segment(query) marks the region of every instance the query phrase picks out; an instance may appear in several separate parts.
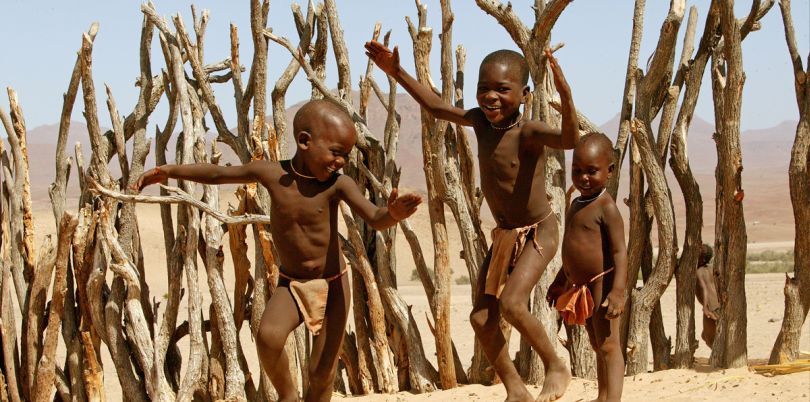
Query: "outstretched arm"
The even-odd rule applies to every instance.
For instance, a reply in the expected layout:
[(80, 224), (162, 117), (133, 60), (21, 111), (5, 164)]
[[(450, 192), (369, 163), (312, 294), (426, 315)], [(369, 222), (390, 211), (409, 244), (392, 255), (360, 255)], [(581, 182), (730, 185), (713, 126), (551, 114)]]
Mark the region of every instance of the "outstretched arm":
[(467, 126), (473, 125), (467, 111), (446, 103), (429, 88), (422, 84), (401, 68), (398, 49), (394, 47), (393, 52), (375, 40), (365, 43), (366, 54), (380, 69), (393, 78), (425, 109), (434, 117)]
[(338, 178), (338, 189), (342, 200), (363, 219), (376, 230), (381, 230), (392, 226), (413, 214), (422, 200), (420, 196), (412, 193), (399, 196), (396, 188), (392, 190), (388, 200), (388, 207), (379, 207), (375, 205), (362, 195), (356, 183), (347, 176), (343, 175)]
[(167, 179), (172, 178), (192, 181), (205, 184), (246, 183), (259, 181), (259, 176), (261, 171), (268, 168), (265, 161), (254, 161), (243, 165), (235, 166), (222, 166), (211, 164), (163, 165), (150, 170), (142, 174), (138, 179), (134, 186), (139, 191), (149, 185), (162, 182), (166, 182)]
[(607, 228), (608, 237), (610, 242), (614, 266), (615, 270), (614, 275), (613, 285), (611, 290), (602, 306), (607, 308), (606, 317), (612, 319), (620, 316), (624, 310), (625, 300), (625, 291), (627, 284), (627, 257), (624, 233), (624, 226), (622, 218), (614, 202), (609, 202), (605, 208), (604, 215), (604, 222)]
[(559, 65), (548, 47), (544, 52), (551, 68), (555, 85), (560, 96), (561, 112), (561, 128), (557, 130), (540, 121), (530, 121), (527, 125), (527, 133), (538, 140), (543, 145), (559, 149), (572, 149), (576, 146), (579, 136), (579, 126), (576, 109), (571, 94), (571, 90)]

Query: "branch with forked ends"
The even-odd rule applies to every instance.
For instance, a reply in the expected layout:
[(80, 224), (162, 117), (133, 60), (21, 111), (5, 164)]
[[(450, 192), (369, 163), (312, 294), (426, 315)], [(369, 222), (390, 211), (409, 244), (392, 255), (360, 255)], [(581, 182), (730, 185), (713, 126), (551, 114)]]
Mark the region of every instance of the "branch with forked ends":
[(161, 185), (161, 187), (173, 195), (163, 196), (128, 195), (105, 188), (88, 176), (88, 187), (92, 192), (121, 201), (126, 202), (162, 204), (185, 204), (196, 208), (208, 214), (221, 222), (231, 225), (262, 224), (271, 224), (270, 217), (265, 215), (250, 214), (246, 214), (238, 216), (229, 216), (219, 211), (211, 209), (208, 205), (197, 200), (182, 190), (176, 187)]
[(366, 149), (369, 144), (369, 138), (374, 138), (362, 119), (357, 112), (352, 104), (331, 92), (323, 81), (318, 78), (316, 73), (310, 64), (305, 58), (303, 52), (299, 49), (294, 47), (290, 41), (286, 38), (277, 36), (268, 30), (265, 30), (263, 35), (286, 48), (298, 61), (305, 72), (309, 81), (328, 99), (333, 101), (344, 107), (352, 118), (359, 132), (357, 146), (362, 149)]

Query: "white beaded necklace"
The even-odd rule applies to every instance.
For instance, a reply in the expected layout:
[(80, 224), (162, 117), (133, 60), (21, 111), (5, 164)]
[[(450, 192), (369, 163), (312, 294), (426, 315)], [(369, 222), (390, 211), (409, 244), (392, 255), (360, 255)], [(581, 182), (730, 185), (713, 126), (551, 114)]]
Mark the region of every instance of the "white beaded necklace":
[(587, 199), (583, 199), (580, 197), (577, 198), (573, 201), (583, 203), (590, 202), (600, 197), (606, 190), (606, 188), (604, 188), (597, 194)]

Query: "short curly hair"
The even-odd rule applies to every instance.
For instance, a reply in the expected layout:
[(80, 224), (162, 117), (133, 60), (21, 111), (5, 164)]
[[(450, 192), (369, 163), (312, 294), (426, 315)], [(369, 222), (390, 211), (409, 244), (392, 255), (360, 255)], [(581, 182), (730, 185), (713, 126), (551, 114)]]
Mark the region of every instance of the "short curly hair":
[(511, 50), (505, 49), (501, 49), (488, 54), (481, 62), (479, 69), (488, 64), (495, 63), (505, 64), (511, 67), (518, 69), (518, 72), (522, 85), (527, 85), (530, 73), (528, 64), (525, 58), (521, 53)]

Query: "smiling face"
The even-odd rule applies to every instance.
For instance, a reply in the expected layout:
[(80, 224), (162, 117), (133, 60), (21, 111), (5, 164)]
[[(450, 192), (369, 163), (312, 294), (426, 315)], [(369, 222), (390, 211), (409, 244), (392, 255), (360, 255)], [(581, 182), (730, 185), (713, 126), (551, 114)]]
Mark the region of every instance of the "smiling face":
[(520, 110), (520, 105), (525, 102), (529, 92), (529, 88), (524, 82), (519, 68), (503, 60), (495, 60), (482, 63), (479, 72), (479, 78), (476, 95), (477, 102), (489, 122), (496, 126), (505, 126), (513, 122)]
[(584, 138), (580, 140), (573, 152), (571, 175), (572, 181), (574, 185), (580, 193), (582, 197), (587, 198), (599, 194), (604, 188), (609, 178), (611, 177), (614, 166), (611, 162), (611, 155), (612, 149), (609, 140), (605, 137), (604, 141)]
[(357, 137), (353, 122), (345, 112), (336, 105), (328, 101), (313, 101), (305, 105), (296, 115), (294, 122), (298, 150), (294, 159), (298, 159), (300, 164), (295, 164), (295, 169), (303, 175), (315, 177), (319, 181), (327, 181), (347, 163), (348, 156), (355, 144)]

